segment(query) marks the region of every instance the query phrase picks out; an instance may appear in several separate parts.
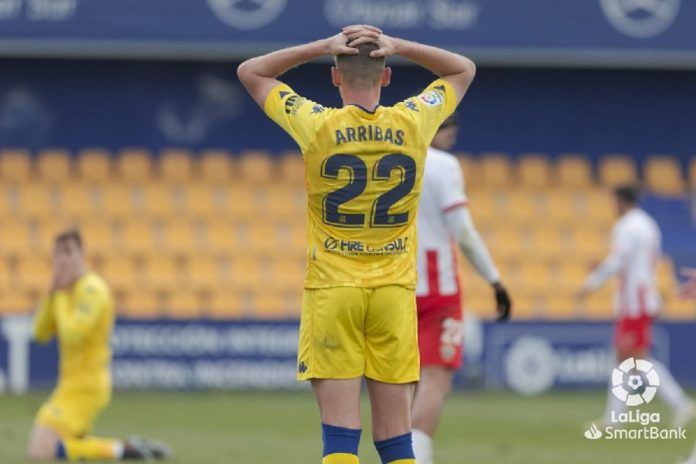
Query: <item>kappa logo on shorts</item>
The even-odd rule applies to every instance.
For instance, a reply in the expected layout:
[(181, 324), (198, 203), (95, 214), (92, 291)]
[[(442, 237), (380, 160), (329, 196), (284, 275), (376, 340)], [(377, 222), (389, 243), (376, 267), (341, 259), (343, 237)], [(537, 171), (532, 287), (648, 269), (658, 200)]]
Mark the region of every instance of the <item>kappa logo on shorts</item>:
[(307, 365), (302, 361), (301, 360), (298, 366), (298, 372), (301, 374), (305, 373), (308, 369)]

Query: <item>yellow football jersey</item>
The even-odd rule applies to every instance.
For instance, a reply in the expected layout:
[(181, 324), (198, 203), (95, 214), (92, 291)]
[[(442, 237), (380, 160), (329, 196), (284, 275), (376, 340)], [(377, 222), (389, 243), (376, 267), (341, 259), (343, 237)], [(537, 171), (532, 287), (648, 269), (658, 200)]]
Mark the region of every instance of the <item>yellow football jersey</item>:
[(342, 108), (328, 108), (300, 96), (285, 84), (278, 85), (269, 94), (265, 103), (265, 113), (290, 134), (301, 149), (305, 161), (308, 201), (308, 263), (304, 288), (322, 288), (340, 286), (352, 286), (368, 288), (393, 285), (416, 288), (416, 218), (427, 148), (440, 125), (456, 108), (457, 100), (453, 87), (445, 80), (437, 79), (420, 94), (390, 107), (379, 106), (372, 112), (355, 105), (349, 105)]
[(110, 342), (115, 317), (112, 297), (105, 281), (94, 273), (90, 272), (80, 278), (70, 290), (63, 290), (55, 292), (43, 300), (34, 321), (34, 336), (37, 341), (45, 343), (57, 335), (59, 346), (60, 363), (59, 370), (58, 389), (103, 389), (111, 387), (110, 365), (112, 356)]

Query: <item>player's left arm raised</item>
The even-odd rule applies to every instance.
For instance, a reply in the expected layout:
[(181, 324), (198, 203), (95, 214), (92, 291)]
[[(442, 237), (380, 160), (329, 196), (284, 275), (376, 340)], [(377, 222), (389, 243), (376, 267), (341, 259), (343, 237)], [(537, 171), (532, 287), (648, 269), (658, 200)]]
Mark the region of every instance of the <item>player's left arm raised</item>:
[(313, 59), (323, 56), (333, 56), (341, 54), (355, 54), (359, 53), (358, 49), (348, 46), (348, 42), (359, 37), (372, 37), (376, 39), (382, 31), (374, 27), (365, 25), (348, 26), (341, 32), (331, 37), (293, 47), (283, 49), (247, 60), (240, 64), (237, 70), (238, 78), (258, 105), (263, 109), (268, 95), (271, 90), (282, 83), (278, 77), (293, 68)]

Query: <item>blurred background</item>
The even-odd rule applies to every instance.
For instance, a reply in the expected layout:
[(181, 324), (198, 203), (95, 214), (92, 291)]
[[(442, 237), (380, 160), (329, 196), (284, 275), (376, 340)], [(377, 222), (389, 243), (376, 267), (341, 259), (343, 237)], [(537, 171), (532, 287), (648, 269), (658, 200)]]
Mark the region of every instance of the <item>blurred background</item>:
[[(92, 267), (109, 281), (116, 299), (119, 316), (115, 337), (114, 379), (118, 388), (293, 388), (297, 324), (305, 259), (304, 167), (293, 141), (261, 113), (235, 78), (237, 64), (252, 55), (334, 34), (343, 24), (371, 23), (394, 35), (435, 44), (467, 54), (479, 64), (476, 81), (460, 107), (460, 135), (455, 150), (463, 168), (474, 218), (515, 300), (515, 323), (504, 326), (490, 324), (494, 312), (491, 288), (462, 260), (467, 318), (467, 360), (459, 384), (511, 389), (525, 394), (603, 386), (613, 361), (610, 349), (613, 285), (608, 285), (581, 306), (572, 298), (587, 274), (606, 255), (615, 214), (610, 187), (624, 182), (641, 182), (645, 189), (643, 204), (662, 227), (665, 253), (658, 272), (666, 308), (655, 335), (655, 352), (684, 383), (696, 386), (696, 366), (692, 359), (696, 305), (674, 298), (679, 266), (696, 266), (696, 4), (675, 0), (631, 1), (385, 0), (212, 0), (193, 2), (182, 0), (0, 0), (0, 317), (6, 317), (0, 339), (0, 391), (50, 386), (55, 376), (55, 350), (29, 346), (26, 319), (50, 284), (52, 235), (68, 226), (81, 227)], [(300, 94), (327, 105), (340, 105), (325, 61), (292, 70), (284, 77)], [(384, 91), (383, 104), (392, 104), (417, 92), (433, 79), (426, 71), (395, 59), (393, 84)]]

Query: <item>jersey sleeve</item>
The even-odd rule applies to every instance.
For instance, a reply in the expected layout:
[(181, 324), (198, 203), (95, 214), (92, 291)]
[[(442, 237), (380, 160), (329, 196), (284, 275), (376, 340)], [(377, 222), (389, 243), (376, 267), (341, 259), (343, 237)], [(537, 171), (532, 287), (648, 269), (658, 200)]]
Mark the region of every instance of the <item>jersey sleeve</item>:
[(271, 90), (266, 99), (264, 106), (264, 110), (267, 116), (284, 129), (298, 145), (303, 153), (312, 142), (318, 129), (325, 119), (328, 108), (305, 98), (297, 94), (287, 84), (280, 84)]
[(58, 294), (54, 301), (54, 310), (56, 315), (57, 329), (62, 341), (68, 344), (79, 344), (89, 335), (107, 307), (109, 295), (105, 289), (91, 283), (87, 283), (77, 289), (72, 300), (65, 294)]
[(426, 145), (429, 145), (441, 124), (455, 111), (457, 104), (457, 98), (454, 89), (450, 83), (443, 79), (437, 79), (428, 86), (423, 92), (416, 96), (407, 99), (401, 103), (410, 113), (415, 119), (420, 128), (425, 140)]
[(51, 295), (42, 300), (36, 313), (33, 320), (33, 338), (40, 343), (47, 343), (56, 335), (56, 329), (52, 305), (53, 296)]
[(438, 188), (438, 202), (442, 212), (447, 212), (457, 208), (468, 205), (468, 199), (465, 190), (464, 180), (461, 168), (455, 159), (453, 159), (442, 168), (439, 174), (439, 180), (437, 184)]

